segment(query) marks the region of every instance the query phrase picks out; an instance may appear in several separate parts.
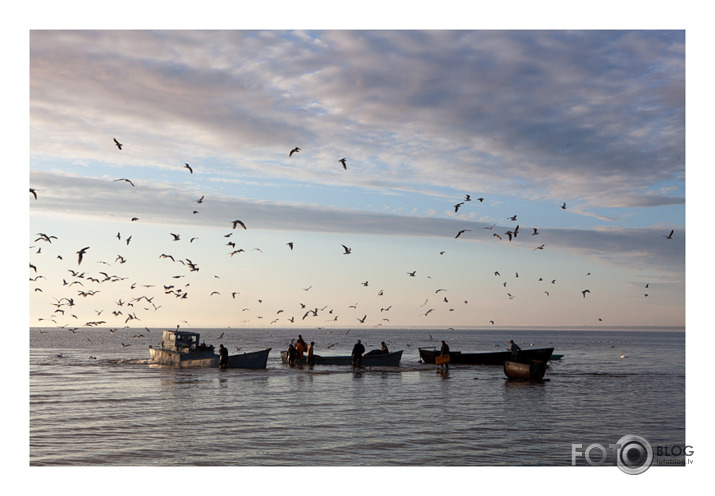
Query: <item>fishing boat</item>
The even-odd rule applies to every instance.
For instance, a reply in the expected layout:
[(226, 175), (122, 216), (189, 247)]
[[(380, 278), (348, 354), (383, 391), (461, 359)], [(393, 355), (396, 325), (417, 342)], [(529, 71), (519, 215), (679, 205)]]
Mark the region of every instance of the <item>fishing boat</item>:
[[(555, 348), (551, 347), (549, 348), (532, 348), (522, 349), (515, 358), (510, 351), (481, 352), (469, 353), (464, 353), (460, 351), (449, 351), (449, 364), (490, 365), (502, 365), (505, 361), (528, 362), (534, 360), (539, 360), (545, 362), (549, 360)], [(418, 348), (421, 361), (426, 364), (435, 364), (435, 358), (440, 355), (440, 351), (435, 348)]]
[[(395, 367), (399, 366), (403, 350), (386, 353), (376, 353), (370, 352), (362, 356), (361, 367), (376, 366), (390, 366)], [(313, 355), (313, 365), (352, 366), (352, 355), (341, 355), (329, 356)], [(288, 353), (285, 351), (281, 351), (281, 359), (284, 364), (289, 364)], [(295, 359), (295, 364), (302, 365), (307, 364), (307, 358), (303, 357)]]
[(503, 365), (505, 375), (510, 379), (533, 380), (542, 380), (546, 371), (546, 366), (545, 362), (538, 360), (533, 360), (533, 361), (526, 363), (510, 361), (505, 361)]
[[(215, 353), (215, 347), (200, 344), (200, 333), (189, 331), (179, 331), (178, 329), (173, 331), (169, 330), (163, 332), (161, 346), (157, 347), (149, 346), (151, 362), (157, 364), (184, 368), (193, 367), (219, 368), (219, 354)], [(263, 350), (233, 355), (229, 355), (226, 368), (260, 369), (266, 367), (268, 356), (271, 349), (267, 348)]]

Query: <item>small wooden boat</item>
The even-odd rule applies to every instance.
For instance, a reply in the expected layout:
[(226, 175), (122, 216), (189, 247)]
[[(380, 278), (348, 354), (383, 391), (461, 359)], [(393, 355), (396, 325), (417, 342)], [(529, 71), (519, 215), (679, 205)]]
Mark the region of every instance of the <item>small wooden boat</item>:
[[(219, 355), (214, 352), (215, 347), (199, 344), (200, 334), (196, 332), (174, 330), (176, 331), (163, 331), (161, 347), (149, 346), (151, 363), (183, 368), (196, 367), (219, 368)], [(228, 356), (227, 368), (261, 369), (266, 368), (268, 356), (272, 349), (268, 348), (264, 350)]]
[[(458, 351), (449, 351), (450, 364), (491, 365), (501, 365), (506, 361), (528, 362), (533, 360), (548, 361), (552, 355), (554, 348), (529, 348), (523, 349), (518, 353), (517, 357), (513, 357), (512, 352), (507, 351), (465, 353)], [(419, 348), (420, 359), (427, 364), (434, 364), (436, 358), (441, 352), (435, 348)]]
[(509, 379), (536, 380), (542, 380), (546, 371), (546, 365), (544, 361), (534, 360), (528, 363), (524, 363), (511, 361), (505, 361), (503, 365), (504, 371), (506, 375)]
[[(395, 367), (399, 366), (403, 350), (387, 353), (368, 353), (363, 355), (361, 363), (363, 367), (374, 366), (390, 366)], [(343, 355), (329, 356), (313, 355), (314, 365), (352, 366), (352, 355)], [(284, 364), (289, 364), (287, 351), (281, 351), (281, 359)], [(303, 365), (307, 364), (307, 358), (304, 357), (295, 359), (295, 364), (299, 365)]]

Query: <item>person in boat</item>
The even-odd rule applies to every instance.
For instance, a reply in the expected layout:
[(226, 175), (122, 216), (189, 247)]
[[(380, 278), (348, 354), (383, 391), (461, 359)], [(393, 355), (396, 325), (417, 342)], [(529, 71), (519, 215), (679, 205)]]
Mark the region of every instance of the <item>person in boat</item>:
[(294, 366), (297, 358), (298, 354), (295, 347), (294, 347), (292, 343), (289, 346), (287, 354), (288, 356), (288, 363), (290, 366)]
[(381, 343), (381, 348), (380, 350), (382, 354), (388, 354), (389, 352), (389, 350), (387, 346), (383, 340)]
[(311, 340), (310, 344), (307, 349), (307, 364), (310, 365), (314, 365), (315, 361), (314, 360), (314, 342), (312, 341)]
[(298, 338), (296, 342), (295, 349), (296, 350), (298, 354), (298, 358), (303, 358), (303, 354), (306, 352), (308, 347), (305, 341), (303, 340), (302, 335), (298, 335)]
[(512, 359), (516, 359), (521, 349), (513, 340), (510, 340), (509, 343), (510, 347), (508, 349), (511, 351), (512, 355)]
[(223, 344), (220, 344), (219, 349), (219, 368), (226, 368), (228, 365), (228, 349), (223, 346)]
[[(440, 356), (449, 356), (450, 350), (449, 351), (449, 347), (447, 344), (443, 339), (441, 342)], [(446, 370), (450, 369), (449, 368), (449, 363), (442, 364)]]
[(360, 339), (358, 339), (352, 350), (352, 363), (353, 367), (361, 368), (362, 367), (361, 363), (363, 354), (365, 353), (365, 348)]

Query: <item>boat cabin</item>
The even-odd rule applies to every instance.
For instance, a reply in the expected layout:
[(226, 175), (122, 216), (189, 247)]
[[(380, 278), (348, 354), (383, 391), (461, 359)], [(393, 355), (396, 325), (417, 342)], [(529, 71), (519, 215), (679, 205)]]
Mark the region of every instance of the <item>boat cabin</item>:
[(183, 352), (196, 351), (199, 347), (200, 334), (196, 332), (173, 330), (175, 331), (168, 330), (163, 332), (161, 345), (162, 349), (181, 353)]

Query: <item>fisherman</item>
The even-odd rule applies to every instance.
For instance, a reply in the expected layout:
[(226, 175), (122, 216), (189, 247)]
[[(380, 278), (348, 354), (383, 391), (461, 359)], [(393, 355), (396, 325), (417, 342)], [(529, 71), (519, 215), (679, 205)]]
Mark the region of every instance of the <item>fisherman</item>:
[(512, 340), (510, 340), (509, 343), (510, 347), (508, 349), (511, 351), (512, 355), (512, 359), (517, 359), (518, 355), (521, 350), (519, 346)]
[(220, 344), (219, 349), (219, 368), (227, 368), (228, 364), (228, 352), (227, 348), (224, 347), (223, 344)]
[[(440, 356), (449, 356), (450, 350), (449, 352), (449, 347), (446, 342), (443, 339), (441, 342)], [(447, 370), (449, 369), (449, 362), (443, 364), (446, 371)]]
[(365, 348), (362, 344), (359, 338), (354, 346), (352, 352), (352, 364), (354, 368), (362, 368), (362, 363), (361, 365), (362, 357), (363, 353), (365, 352)]
[(380, 349), (382, 354), (388, 354), (389, 352), (389, 350), (387, 346), (383, 340), (381, 343), (381, 349)]
[(292, 343), (289, 346), (287, 353), (288, 357), (288, 363), (290, 366), (294, 366), (297, 356), (298, 355), (296, 350)]
[(312, 341), (311, 340), (310, 344), (307, 349), (307, 364), (310, 365), (314, 365), (315, 362), (314, 357), (314, 342)]
[(303, 352), (304, 354), (307, 350), (307, 345), (305, 341), (303, 340), (302, 335), (298, 335), (298, 338), (296, 342), (295, 348), (296, 352), (297, 350), (298, 358), (303, 358)]

